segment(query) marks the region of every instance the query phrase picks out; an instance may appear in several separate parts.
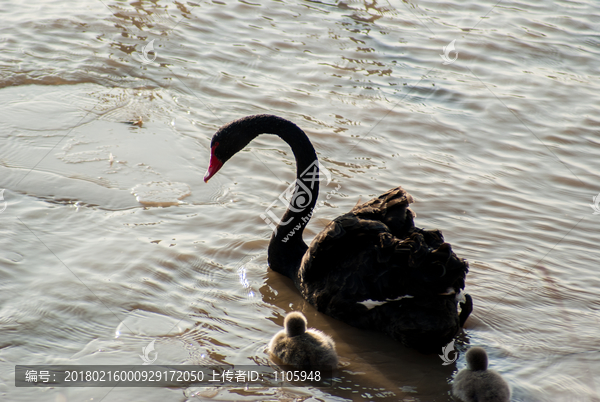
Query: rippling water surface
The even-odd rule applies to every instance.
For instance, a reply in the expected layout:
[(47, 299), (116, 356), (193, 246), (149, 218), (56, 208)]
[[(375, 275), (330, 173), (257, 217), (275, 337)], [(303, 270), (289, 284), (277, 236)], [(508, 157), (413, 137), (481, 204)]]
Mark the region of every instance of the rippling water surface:
[[(487, 348), (492, 366), (511, 383), (514, 401), (600, 401), (599, 235), (600, 221), (600, 5), (595, 1), (372, 1), (134, 1), (3, 1), (0, 36), (0, 190), (4, 189), (0, 207), (0, 399), (11, 401), (361, 400), (448, 401), (453, 375), (465, 366), (464, 351), (472, 344)], [(237, 117), (266, 112), (291, 119), (307, 132), (333, 181), (321, 189), (320, 205), (304, 235), (308, 242), (328, 221), (364, 201), (400, 184), (415, 197), (416, 224), (442, 230), (458, 255), (471, 262), (467, 285), (476, 307), (456, 345), (461, 354), (456, 363), (444, 366), (437, 355), (424, 356), (381, 335), (352, 328), (317, 312), (299, 296), (289, 280), (267, 269), (266, 251), (271, 230), (259, 216), (294, 179), (294, 158), (286, 144), (271, 135), (257, 138), (206, 185), (201, 181), (208, 162), (210, 137), (218, 127)], [(140, 350), (154, 339), (160, 364), (267, 364), (266, 342), (279, 330), (286, 312), (302, 309), (312, 326), (328, 332), (337, 343), (342, 366), (338, 383), (329, 388), (185, 388), (14, 388), (15, 364), (140, 364)], [(276, 202), (273, 211), (281, 217), (285, 207)]]

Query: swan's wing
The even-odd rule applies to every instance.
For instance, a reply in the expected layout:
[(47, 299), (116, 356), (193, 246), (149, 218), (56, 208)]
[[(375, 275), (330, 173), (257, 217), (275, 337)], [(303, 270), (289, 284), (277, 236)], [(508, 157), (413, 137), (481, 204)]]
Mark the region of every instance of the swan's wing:
[(439, 230), (428, 231), (413, 227), (413, 212), (407, 207), (413, 198), (400, 188), (396, 188), (371, 201), (356, 207), (350, 212), (335, 219), (313, 240), (301, 263), (297, 284), (307, 300), (321, 311), (348, 322), (349, 316), (363, 314), (370, 310), (367, 305), (361, 303), (367, 301), (400, 303), (406, 295), (423, 299), (434, 298), (443, 293), (459, 292), (464, 286), (464, 279), (468, 270), (466, 262), (455, 256), (449, 244), (443, 242), (443, 238)]
[(404, 238), (409, 230), (414, 226), (413, 223), (414, 213), (408, 208), (410, 203), (414, 202), (413, 197), (401, 187), (396, 187), (369, 201), (363, 204), (357, 205), (350, 211), (351, 214), (362, 219), (376, 221), (385, 224), (393, 235), (399, 238)]

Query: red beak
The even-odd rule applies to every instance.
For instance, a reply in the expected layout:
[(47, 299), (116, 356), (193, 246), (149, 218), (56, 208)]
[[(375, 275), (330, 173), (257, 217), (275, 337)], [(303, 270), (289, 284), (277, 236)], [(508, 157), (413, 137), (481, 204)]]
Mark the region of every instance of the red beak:
[(204, 177), (204, 182), (206, 183), (212, 176), (218, 172), (223, 165), (223, 161), (222, 163), (214, 154), (215, 148), (217, 147), (218, 143), (212, 147), (211, 151), (211, 155), (208, 169)]

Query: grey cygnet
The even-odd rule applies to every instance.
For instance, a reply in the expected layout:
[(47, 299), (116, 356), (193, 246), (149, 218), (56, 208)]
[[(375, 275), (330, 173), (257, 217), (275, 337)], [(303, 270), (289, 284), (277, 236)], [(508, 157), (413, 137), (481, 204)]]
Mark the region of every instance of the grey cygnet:
[(285, 364), (304, 369), (329, 366), (333, 367), (337, 367), (338, 359), (334, 342), (331, 337), (318, 330), (312, 328), (306, 329), (307, 321), (304, 315), (299, 312), (291, 312), (286, 317), (284, 321), (284, 329), (276, 334), (271, 340), (268, 347), (269, 353), (277, 357)]
[(510, 387), (500, 374), (493, 370), (488, 370), (488, 358), (485, 349), (478, 347), (471, 347), (466, 354), (467, 368), (462, 370), (456, 375), (452, 389), (452, 394), (465, 402), (510, 402)]

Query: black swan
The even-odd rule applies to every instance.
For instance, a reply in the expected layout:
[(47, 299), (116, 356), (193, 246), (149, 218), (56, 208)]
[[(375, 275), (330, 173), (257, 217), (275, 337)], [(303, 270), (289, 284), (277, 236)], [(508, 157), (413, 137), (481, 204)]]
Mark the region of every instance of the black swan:
[(297, 175), (294, 193), (289, 206), (271, 237), (268, 249), (268, 263), (271, 269), (291, 278), (303, 297), (321, 312), (354, 326), (384, 332), (405, 345), (427, 353), (437, 351), (455, 336), (472, 311), (472, 298), (467, 294), (458, 314), (458, 302), (464, 288), (468, 265), (466, 261), (457, 257), (439, 230), (426, 230), (415, 227), (413, 221), (414, 214), (408, 207), (413, 198), (400, 187), (394, 188), (335, 219), (307, 246), (301, 235), (311, 216), (318, 197), (319, 183), (319, 172), (316, 152), (306, 134), (292, 122), (273, 115), (255, 115), (236, 120), (220, 128), (212, 137), (210, 162), (204, 181), (208, 181), (227, 161), (260, 134), (276, 134), (289, 145), (295, 157)]
[(492, 370), (487, 370), (488, 362), (487, 353), (482, 347), (471, 347), (466, 355), (467, 368), (462, 370), (456, 375), (452, 389), (453, 395), (459, 398), (465, 402), (510, 402), (510, 388), (507, 382), (502, 378), (500, 374)]
[(299, 312), (291, 312), (286, 317), (284, 321), (284, 329), (276, 334), (269, 343), (268, 349), (271, 354), (278, 357), (285, 364), (292, 365), (303, 369), (307, 369), (323, 367), (329, 367), (336, 368), (338, 361), (334, 342), (329, 336), (318, 330), (311, 328), (307, 330), (307, 321), (304, 315)]

